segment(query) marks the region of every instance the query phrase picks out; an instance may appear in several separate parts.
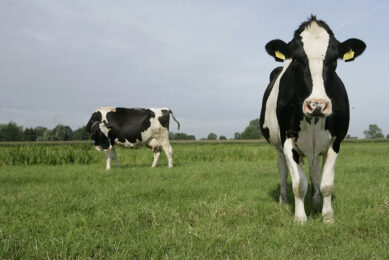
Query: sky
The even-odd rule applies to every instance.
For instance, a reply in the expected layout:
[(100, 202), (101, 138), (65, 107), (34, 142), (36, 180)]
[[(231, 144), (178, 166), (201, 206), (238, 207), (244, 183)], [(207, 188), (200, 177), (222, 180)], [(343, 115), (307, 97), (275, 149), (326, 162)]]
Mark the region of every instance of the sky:
[[(164, 0), (156, 1), (50, 0), (0, 0), (0, 123), (14, 122), (25, 127), (43, 126), (52, 128), (59, 124), (69, 125), (73, 130), (86, 124), (95, 108), (105, 106), (128, 107), (169, 107), (181, 124), (181, 132), (193, 134), (198, 138), (205, 137), (211, 132), (231, 138), (235, 132), (242, 132), (251, 120), (259, 118), (263, 94), (269, 82), (269, 75), (273, 68), (281, 65), (266, 53), (264, 45), (272, 39), (292, 40), (294, 30), (312, 14), (327, 22), (340, 42), (354, 37), (363, 40), (367, 45), (365, 52), (353, 62), (338, 61), (337, 72), (346, 86), (350, 100), (351, 116), (349, 135), (362, 137), (369, 124), (377, 124), (386, 136), (389, 132), (389, 118), (388, 109), (389, 87), (387, 79), (389, 55), (389, 1), (332, 1), (286, 1), (268, 0), (258, 1)], [(175, 122), (171, 121), (170, 131), (177, 132)]]

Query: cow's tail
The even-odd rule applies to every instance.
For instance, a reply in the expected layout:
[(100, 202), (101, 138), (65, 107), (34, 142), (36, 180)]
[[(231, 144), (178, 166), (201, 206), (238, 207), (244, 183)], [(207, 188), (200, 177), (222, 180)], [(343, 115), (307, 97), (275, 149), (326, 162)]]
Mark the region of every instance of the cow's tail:
[(179, 121), (175, 118), (173, 113), (169, 108), (169, 112), (172, 116), (174, 120), (177, 124), (178, 126), (178, 130), (180, 130), (180, 125)]

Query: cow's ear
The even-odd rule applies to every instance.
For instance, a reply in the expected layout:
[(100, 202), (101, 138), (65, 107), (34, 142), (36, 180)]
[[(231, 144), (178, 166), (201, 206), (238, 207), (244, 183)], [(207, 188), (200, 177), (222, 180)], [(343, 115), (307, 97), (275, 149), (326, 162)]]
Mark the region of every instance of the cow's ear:
[(265, 48), (268, 54), (274, 57), (276, 61), (280, 61), (281, 62), (285, 60), (285, 59), (289, 57), (288, 45), (283, 41), (278, 39), (270, 41), (266, 44)]
[(338, 50), (339, 52), (339, 58), (343, 59), (346, 62), (352, 61), (358, 56), (363, 53), (366, 47), (366, 44), (362, 41), (361, 40), (352, 38), (345, 41), (339, 44)]

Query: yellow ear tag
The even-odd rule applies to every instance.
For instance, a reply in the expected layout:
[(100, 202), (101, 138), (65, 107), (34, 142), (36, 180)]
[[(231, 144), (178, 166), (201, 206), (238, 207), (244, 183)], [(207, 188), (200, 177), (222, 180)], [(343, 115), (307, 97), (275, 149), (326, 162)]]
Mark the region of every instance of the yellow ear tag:
[(285, 60), (285, 55), (279, 51), (278, 50), (275, 52), (275, 56), (280, 59), (283, 60)]
[(343, 59), (345, 61), (350, 60), (350, 59), (354, 58), (354, 52), (351, 48), (350, 51), (344, 54)]
[(108, 131), (112, 130), (110, 129), (112, 128), (108, 128)]

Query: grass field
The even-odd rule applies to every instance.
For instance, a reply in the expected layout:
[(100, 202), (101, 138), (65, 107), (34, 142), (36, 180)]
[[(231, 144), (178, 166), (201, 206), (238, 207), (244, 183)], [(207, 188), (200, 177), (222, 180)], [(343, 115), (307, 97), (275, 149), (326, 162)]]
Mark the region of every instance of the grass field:
[(158, 168), (151, 170), (152, 152), (147, 149), (130, 150), (122, 148), (117, 150), (122, 167), (106, 173), (104, 154), (94, 151), (89, 143), (63, 144), (0, 145), (0, 257), (7, 259), (78, 258), (82, 259), (187, 258), (208, 259), (212, 258), (271, 259), (389, 259), (389, 142), (371, 143), (343, 143), (336, 168), (333, 204), (336, 224), (328, 227), (322, 223), (320, 214), (311, 208), (309, 195), (305, 199), (308, 222), (303, 227), (293, 222), (293, 197), (289, 183), (289, 205), (278, 205), (279, 179), (276, 167), (276, 153), (269, 145), (262, 143), (173, 143), (175, 167), (168, 170), (166, 156), (162, 154)]

